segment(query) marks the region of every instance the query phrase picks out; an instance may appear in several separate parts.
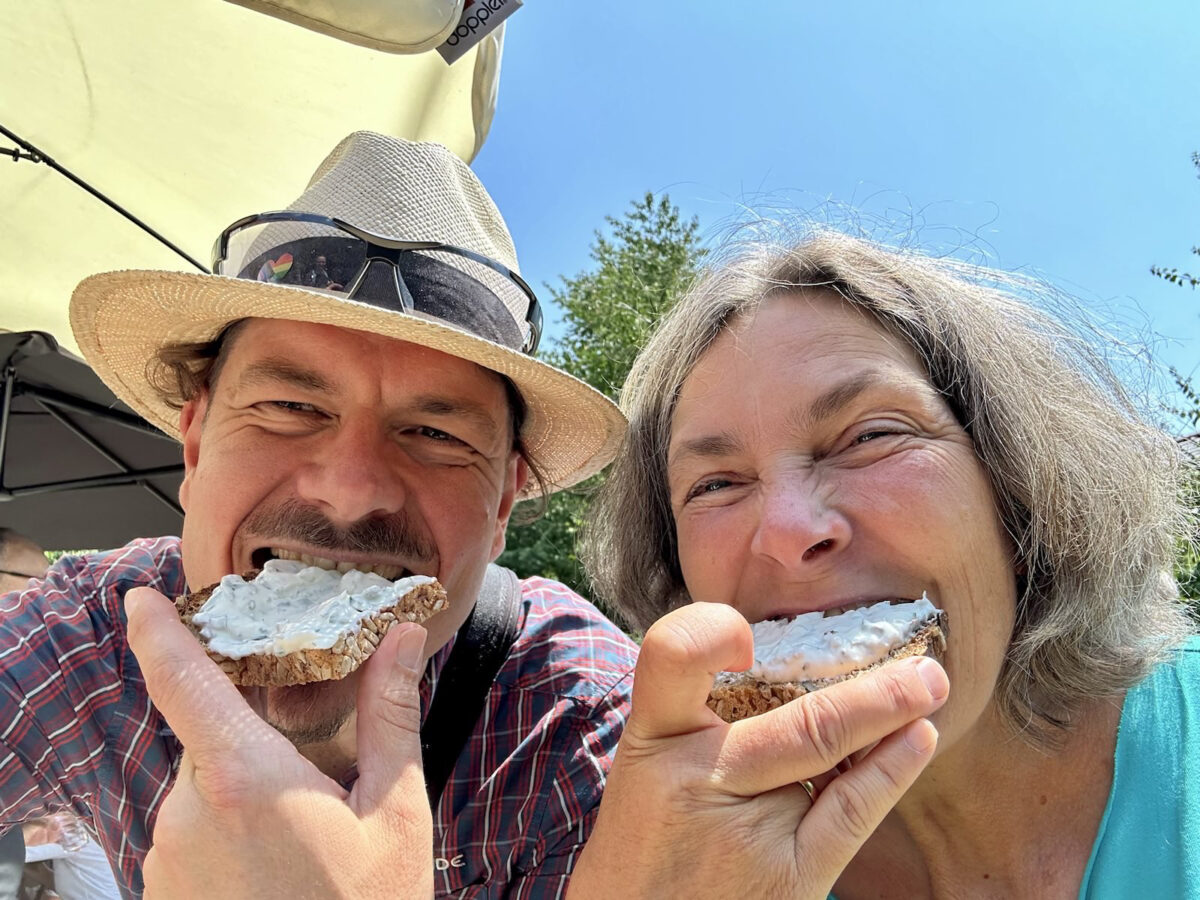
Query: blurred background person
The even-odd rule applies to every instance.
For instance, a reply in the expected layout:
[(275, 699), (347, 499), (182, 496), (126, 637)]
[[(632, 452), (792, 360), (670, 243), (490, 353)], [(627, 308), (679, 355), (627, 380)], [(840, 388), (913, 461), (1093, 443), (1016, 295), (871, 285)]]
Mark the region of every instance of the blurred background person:
[(11, 528), (0, 527), (0, 594), (23, 589), (29, 580), (43, 577), (48, 567), (48, 563), (45, 553), (41, 547), (29, 538)]
[[(48, 861), (52, 872), (54, 893), (65, 900), (106, 900), (120, 897), (103, 850), (90, 837), (82, 822), (70, 812), (59, 812), (26, 824), (24, 828), (13, 828), (0, 839), (0, 900), (20, 897), (22, 880), (45, 886), (45, 879), (28, 877), (37, 873), (26, 870), (26, 864)], [(12, 528), (2, 527), (0, 531), (0, 595), (24, 589), (30, 579), (41, 579), (49, 567), (45, 551), (36, 542)]]
[(20, 828), (13, 828), (0, 838), (0, 900), (16, 900), (20, 888), (24, 863), (25, 848)]
[[(47, 570), (47, 560), (41, 548), (30, 539), (10, 528), (0, 527), (0, 594), (20, 589), (32, 578), (40, 578)], [(25, 861), (25, 846), (20, 828), (14, 828), (0, 837), (0, 900), (15, 900), (19, 895)]]
[[(26, 880), (26, 890), (35, 885), (53, 889), (53, 895), (65, 900), (120, 900), (120, 893), (103, 850), (88, 834), (81, 820), (68, 812), (59, 812), (43, 818), (32, 820), (23, 826), (25, 844)], [(44, 878), (45, 870), (38, 863), (49, 865), (50, 879)], [(35, 892), (33, 896), (49, 896)]]

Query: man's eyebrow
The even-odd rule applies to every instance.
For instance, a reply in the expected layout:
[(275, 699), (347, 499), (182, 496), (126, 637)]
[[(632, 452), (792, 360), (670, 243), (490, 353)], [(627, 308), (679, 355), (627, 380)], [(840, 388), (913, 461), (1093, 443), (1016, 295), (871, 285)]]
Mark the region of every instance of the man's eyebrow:
[(252, 363), (243, 371), (240, 379), (243, 384), (268, 383), (281, 383), (316, 392), (329, 394), (334, 392), (334, 386), (331, 381), (319, 373), (283, 358), (268, 357)]
[(491, 406), (464, 399), (447, 397), (443, 395), (424, 394), (414, 398), (410, 404), (417, 411), (436, 416), (448, 416), (466, 419), (486, 431), (489, 439), (499, 434), (502, 426)]

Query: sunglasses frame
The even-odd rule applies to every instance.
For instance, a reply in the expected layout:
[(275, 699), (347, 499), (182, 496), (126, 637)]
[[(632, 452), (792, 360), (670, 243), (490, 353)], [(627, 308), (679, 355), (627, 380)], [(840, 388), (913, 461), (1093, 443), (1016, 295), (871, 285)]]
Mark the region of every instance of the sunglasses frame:
[(471, 250), (442, 242), (402, 240), (374, 234), (339, 219), (318, 214), (290, 211), (271, 211), (243, 217), (226, 227), (215, 241), (212, 253), (212, 271), (220, 274), (221, 264), (227, 260), (231, 236), (236, 232), (250, 225), (277, 222), (302, 222), (332, 227), (364, 242), (368, 247), (368, 253), (361, 268), (344, 292), (350, 298), (361, 285), (373, 261), (382, 261), (390, 264), (397, 293), (405, 310), (415, 310), (414, 300), (400, 273), (398, 263), (402, 253), (421, 251), (440, 251), (460, 256), (491, 269), (515, 284), (528, 299), (525, 321), (530, 327), (520, 351), (533, 356), (540, 342), (543, 322), (541, 307), (531, 287), (514, 271), (497, 261)]

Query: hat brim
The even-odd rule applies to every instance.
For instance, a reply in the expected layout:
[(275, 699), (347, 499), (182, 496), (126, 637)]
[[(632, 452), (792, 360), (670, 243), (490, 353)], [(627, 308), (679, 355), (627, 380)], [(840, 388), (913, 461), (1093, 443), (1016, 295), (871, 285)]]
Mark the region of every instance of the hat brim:
[[(91, 275), (77, 286), (70, 301), (70, 319), (76, 342), (88, 362), (120, 399), (165, 433), (179, 440), (178, 413), (151, 384), (147, 370), (161, 347), (168, 343), (210, 341), (231, 321), (246, 318), (272, 318), (317, 323), (377, 334), (427, 347), (477, 364), (510, 378), (529, 407), (522, 440), (548, 482), (547, 492), (571, 486), (602, 469), (614, 457), (624, 433), (626, 421), (614, 403), (586, 383), (529, 356), (441, 322), (384, 309), (313, 290), (203, 274), (132, 270)], [(520, 499), (537, 496), (541, 491), (530, 481)]]

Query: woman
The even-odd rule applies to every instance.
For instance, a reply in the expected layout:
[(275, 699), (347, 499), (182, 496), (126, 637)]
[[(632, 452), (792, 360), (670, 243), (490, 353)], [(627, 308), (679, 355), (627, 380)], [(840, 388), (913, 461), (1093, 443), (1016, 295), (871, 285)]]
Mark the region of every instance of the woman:
[[(629, 848), (670, 846), (682, 896), (822, 896), (831, 885), (836, 897), (1200, 897), (1200, 766), (1200, 650), (1168, 573), (1186, 518), (1178, 497), (1179, 462), (1173, 441), (1140, 418), (1113, 374), (1068, 330), (1021, 300), (1018, 280), (822, 231), (789, 248), (757, 250), (706, 276), (667, 316), (633, 368), (622, 399), (632, 427), (596, 508), (588, 556), (599, 591), (642, 628), (667, 615), (648, 635), (637, 683), (711, 679), (711, 668), (745, 668), (748, 626), (713, 613), (707, 602), (730, 606), (750, 622), (884, 599), (928, 597), (948, 614), (948, 700), (929, 717), (939, 736), (933, 757), (860, 776), (853, 774), (896, 743), (894, 736), (823, 779), (814, 803), (786, 780), (747, 787), (732, 778), (748, 734), (694, 710), (666, 727), (653, 699), (640, 728), (638, 698), (580, 874), (622, 839)], [(844, 735), (807, 724), (866, 701), (822, 691), (793, 720), (811, 743), (845, 744)], [(900, 797), (887, 817), (871, 810)], [(728, 809), (728, 830), (712, 829)], [(678, 708), (699, 703), (692, 689)]]

